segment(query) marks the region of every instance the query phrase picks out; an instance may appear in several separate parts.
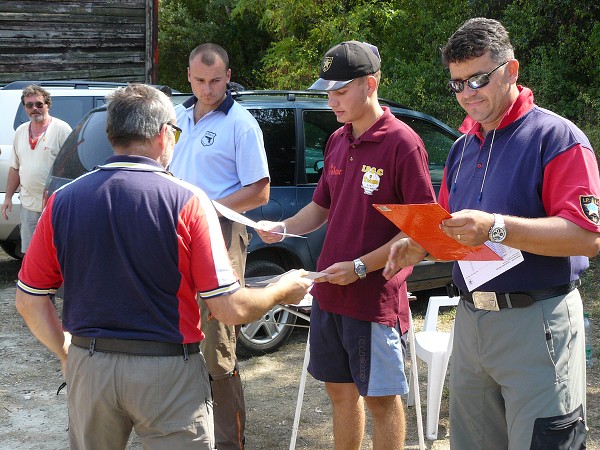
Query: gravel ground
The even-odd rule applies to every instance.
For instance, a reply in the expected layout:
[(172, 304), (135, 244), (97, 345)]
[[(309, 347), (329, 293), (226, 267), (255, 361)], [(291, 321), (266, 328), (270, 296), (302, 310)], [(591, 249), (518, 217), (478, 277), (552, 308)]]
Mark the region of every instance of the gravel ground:
[[(68, 448), (66, 391), (56, 395), (56, 391), (62, 380), (58, 360), (32, 336), (14, 307), (14, 284), (19, 266), (18, 262), (0, 253), (0, 450), (27, 449), (57, 450)], [(247, 450), (276, 450), (289, 448), (307, 334), (307, 328), (297, 328), (283, 347), (277, 353), (241, 360), (240, 364), (247, 405)], [(308, 376), (298, 434), (296, 448), (317, 450), (333, 448), (329, 403), (323, 385)], [(588, 371), (588, 423), (591, 428), (588, 444), (588, 449), (600, 449), (598, 428), (600, 392), (600, 371), (595, 367)], [(428, 449), (449, 450), (448, 429), (448, 390), (446, 386), (441, 408), (438, 441), (425, 441)], [(418, 449), (416, 418), (413, 407), (406, 409), (407, 432), (406, 449)], [(425, 413), (426, 366), (420, 363), (419, 371), (424, 421)], [(425, 304), (420, 301), (412, 305), (417, 329), (421, 327)], [(134, 434), (128, 446), (129, 450), (142, 448)], [(362, 449), (372, 449), (367, 433)], [(57, 309), (60, 313), (62, 301), (57, 299)], [(600, 331), (595, 329), (595, 338)]]

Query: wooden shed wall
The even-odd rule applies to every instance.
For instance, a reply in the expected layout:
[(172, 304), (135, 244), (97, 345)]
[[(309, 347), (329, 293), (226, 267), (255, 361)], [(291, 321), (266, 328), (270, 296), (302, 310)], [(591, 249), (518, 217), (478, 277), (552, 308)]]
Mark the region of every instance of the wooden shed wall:
[(158, 0), (89, 0), (85, 1), (1, 0), (0, 5), (0, 84), (16, 80), (42, 80), (83, 79), (109, 81), (134, 81), (152, 83), (156, 81), (155, 70), (157, 30), (157, 10)]

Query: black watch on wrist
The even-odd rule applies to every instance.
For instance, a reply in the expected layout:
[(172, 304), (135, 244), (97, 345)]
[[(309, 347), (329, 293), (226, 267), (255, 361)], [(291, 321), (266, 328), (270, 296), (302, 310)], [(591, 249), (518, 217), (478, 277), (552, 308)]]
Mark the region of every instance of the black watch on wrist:
[(366, 268), (365, 264), (359, 259), (361, 258), (358, 258), (353, 261), (354, 263), (354, 270), (357, 275), (358, 275), (359, 279), (362, 279), (366, 278), (367, 271)]

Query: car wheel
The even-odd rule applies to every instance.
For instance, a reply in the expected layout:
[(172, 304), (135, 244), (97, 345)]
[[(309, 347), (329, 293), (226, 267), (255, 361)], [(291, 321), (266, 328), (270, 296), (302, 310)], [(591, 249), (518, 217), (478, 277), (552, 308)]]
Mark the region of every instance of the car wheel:
[(20, 243), (18, 243), (11, 241), (1, 241), (0, 246), (5, 253), (13, 258), (18, 259), (22, 259), (23, 255), (21, 252), (21, 247)]
[[(238, 336), (237, 347), (237, 354), (241, 356), (257, 356), (274, 352), (278, 349), (286, 342), (293, 330), (293, 326), (296, 322), (297, 316), (284, 309), (280, 306), (275, 306), (264, 314), (259, 320), (243, 325)], [(271, 275), (275, 276), (286, 272), (281, 266), (269, 261), (253, 261), (246, 266), (245, 278)]]

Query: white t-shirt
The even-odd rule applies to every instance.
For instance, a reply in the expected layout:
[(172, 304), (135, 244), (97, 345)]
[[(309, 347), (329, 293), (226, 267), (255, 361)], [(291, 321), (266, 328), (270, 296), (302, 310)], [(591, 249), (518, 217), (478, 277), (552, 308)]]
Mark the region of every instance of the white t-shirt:
[(62, 145), (72, 130), (69, 124), (57, 118), (53, 117), (45, 133), (39, 138), (35, 148), (31, 150), (29, 139), (29, 122), (20, 125), (17, 129), (14, 137), (10, 165), (19, 171), (21, 189), (20, 194), (21, 205), (28, 210), (42, 212), (42, 202), (43, 190), (52, 165)]

